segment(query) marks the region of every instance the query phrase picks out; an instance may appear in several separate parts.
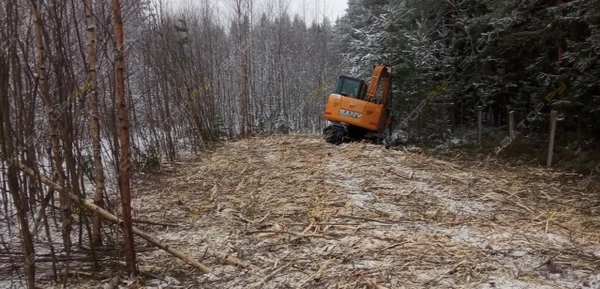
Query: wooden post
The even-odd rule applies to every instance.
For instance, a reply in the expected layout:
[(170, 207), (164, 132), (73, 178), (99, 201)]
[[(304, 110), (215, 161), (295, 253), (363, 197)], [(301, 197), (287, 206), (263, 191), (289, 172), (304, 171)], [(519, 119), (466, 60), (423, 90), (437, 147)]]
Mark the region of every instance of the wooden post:
[(511, 140), (511, 141), (515, 139), (514, 130), (514, 111), (510, 111), (509, 114), (508, 124), (509, 126), (509, 136)]
[(578, 144), (581, 144), (582, 137), (581, 134), (581, 120), (579, 116), (580, 115), (576, 115), (577, 123), (577, 140)]
[(462, 129), (463, 125), (464, 111), (463, 100), (461, 100), (460, 111), (460, 126)]
[(477, 133), (478, 143), (481, 144), (482, 138), (482, 107), (480, 106), (478, 106), (477, 112), (478, 122)]
[[(422, 124), (422, 107), (418, 112), (418, 140), (419, 144), (422, 144), (421, 140)], [(419, 80), (419, 85), (418, 98), (418, 102), (420, 105), (421, 101), (421, 80)]]
[(410, 125), (411, 123), (409, 118), (407, 121), (407, 132), (408, 136), (407, 137), (407, 141), (410, 141), (411, 139), (411, 125)]
[(422, 124), (421, 111), (419, 111), (418, 126), (418, 140), (420, 144), (422, 144), (421, 141), (421, 136)]
[(550, 128), (550, 134), (549, 145), (547, 163), (547, 167), (551, 167), (552, 163), (553, 151), (555, 135), (556, 127), (557, 112), (553, 109), (551, 113)]
[(451, 132), (454, 133), (455, 131), (455, 125), (456, 127), (455, 120), (455, 104), (453, 103), (451, 103), (450, 108), (451, 127)]
[(429, 105), (421, 109), (422, 119), (422, 132), (423, 136), (422, 138), (421, 145), (423, 142), (427, 143), (428, 141), (428, 135), (427, 130), (428, 132), (427, 119), (427, 113), (424, 112), (424, 110), (429, 108)]

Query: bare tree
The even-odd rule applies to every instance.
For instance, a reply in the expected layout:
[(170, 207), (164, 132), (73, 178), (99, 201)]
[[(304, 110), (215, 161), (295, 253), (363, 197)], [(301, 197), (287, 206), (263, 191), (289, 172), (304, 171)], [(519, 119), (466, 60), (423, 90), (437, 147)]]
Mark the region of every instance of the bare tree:
[[(105, 188), (104, 181), (104, 170), (102, 162), (99, 115), (99, 109), (97, 71), (96, 48), (96, 41), (95, 30), (96, 26), (94, 18), (92, 0), (84, 0), (86, 17), (87, 31), (88, 63), (88, 80), (91, 92), (90, 115), (90, 131), (92, 139), (93, 152), (95, 175), (95, 187), (94, 202), (96, 206), (103, 207), (103, 197)], [(96, 245), (102, 245), (101, 227), (102, 223), (102, 218), (97, 212), (94, 216), (93, 227), (93, 243)]]
[[(1, 158), (6, 160), (8, 164), (7, 172), (8, 182), (8, 186), (20, 225), (22, 255), (28, 289), (35, 289), (35, 256), (32, 238), (27, 217), (25, 199), (19, 194), (20, 188), (18, 174), (16, 169), (12, 164), (17, 160), (17, 156), (13, 141), (11, 118), (9, 112), (10, 107), (8, 91), (9, 87), (10, 66), (7, 55), (3, 52), (0, 52), (0, 151), (4, 157)], [(10, 46), (16, 44), (8, 35), (13, 36), (10, 28), (5, 30), (0, 25), (0, 41)], [(13, 17), (12, 11), (14, 3), (10, 0), (6, 3), (7, 21), (10, 25), (16, 25), (18, 19)]]
[[(45, 106), (48, 119), (50, 139), (51, 139), (52, 154), (54, 159), (54, 169), (58, 179), (58, 183), (63, 186), (65, 185), (65, 174), (63, 168), (63, 156), (61, 150), (57, 121), (56, 120), (62, 109), (56, 110), (51, 99), (46, 68), (44, 37), (44, 30), (42, 20), (40, 16), (36, 0), (30, 0), (31, 11), (35, 27), (35, 35), (37, 51), (37, 62), (38, 80), (40, 85), (41, 95)], [(71, 214), (70, 203), (69, 199), (62, 195), (59, 195), (59, 199), (62, 217), (62, 235), (66, 253), (70, 251), (71, 236), (70, 238), (71, 226), (70, 222)]]
[(120, 0), (113, 0), (113, 14), (115, 23), (116, 53), (115, 74), (116, 100), (118, 108), (120, 151), (120, 158), (118, 176), (118, 180), (121, 193), (121, 197), (123, 220), (122, 224), (124, 233), (125, 253), (127, 273), (137, 276), (136, 258), (135, 253), (131, 211), (130, 174), (130, 157), (129, 126), (127, 104), (125, 97), (125, 90), (124, 71), (125, 67), (124, 50), (124, 37), (123, 20), (121, 14), (121, 7)]

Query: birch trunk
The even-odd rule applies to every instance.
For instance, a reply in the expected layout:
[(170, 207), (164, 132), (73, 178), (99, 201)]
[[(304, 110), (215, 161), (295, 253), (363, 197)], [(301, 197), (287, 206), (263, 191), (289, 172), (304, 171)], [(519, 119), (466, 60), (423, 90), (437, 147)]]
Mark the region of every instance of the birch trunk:
[[(104, 180), (104, 170), (102, 162), (101, 149), (101, 143), (99, 117), (99, 109), (97, 73), (96, 45), (95, 28), (96, 25), (93, 14), (93, 5), (92, 0), (84, 0), (85, 8), (87, 31), (88, 65), (88, 79), (91, 91), (91, 95), (90, 112), (91, 116), (90, 121), (90, 129), (92, 140), (95, 177), (95, 185), (94, 204), (99, 207), (102, 207), (105, 187)], [(102, 223), (102, 218), (97, 212), (94, 216), (92, 233), (94, 245), (102, 245), (101, 229)]]
[[(56, 120), (61, 112), (60, 108), (56, 111), (51, 100), (48, 82), (45, 59), (45, 49), (43, 39), (43, 25), (39, 15), (36, 0), (30, 0), (32, 16), (35, 28), (35, 37), (37, 52), (37, 64), (38, 76), (42, 99), (48, 116), (49, 129), (49, 133), (51, 140), (52, 153), (54, 161), (54, 168), (58, 177), (58, 183), (63, 187), (65, 183), (65, 173), (63, 169), (63, 159), (58, 132), (58, 126)], [(59, 199), (63, 224), (62, 229), (62, 235), (66, 253), (70, 251), (70, 245), (71, 241), (70, 234), (71, 229), (70, 220), (71, 213), (69, 199), (59, 194)], [(60, 107), (64, 107), (62, 104)]]

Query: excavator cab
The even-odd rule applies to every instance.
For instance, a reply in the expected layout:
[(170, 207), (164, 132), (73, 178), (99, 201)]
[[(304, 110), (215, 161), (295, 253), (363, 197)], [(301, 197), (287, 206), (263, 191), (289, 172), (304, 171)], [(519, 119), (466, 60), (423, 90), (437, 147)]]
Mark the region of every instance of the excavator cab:
[(349, 97), (364, 100), (366, 96), (367, 86), (363, 80), (343, 75), (342, 74), (339, 78), (337, 86), (335, 93), (345, 97)]
[(368, 85), (362, 80), (356, 78), (345, 76), (340, 76), (337, 87), (335, 92), (329, 96), (325, 109), (324, 117), (332, 123), (323, 131), (326, 141), (331, 143), (339, 144), (347, 140), (371, 140), (379, 143), (383, 142), (388, 148), (389, 144), (389, 129), (386, 137), (384, 130), (390, 127), (391, 120), (389, 108), (392, 76), (390, 67), (383, 65), (379, 65), (375, 67), (373, 75)]

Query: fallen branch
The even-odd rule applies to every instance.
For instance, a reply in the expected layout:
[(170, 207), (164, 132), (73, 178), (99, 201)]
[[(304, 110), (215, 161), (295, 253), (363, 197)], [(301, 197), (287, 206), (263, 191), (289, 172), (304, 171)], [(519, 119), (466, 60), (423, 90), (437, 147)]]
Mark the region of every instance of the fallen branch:
[(132, 219), (132, 222), (135, 223), (145, 224), (152, 225), (169, 226), (179, 227), (182, 226), (178, 224), (166, 223), (156, 222), (152, 221), (148, 221), (136, 219)]
[(313, 237), (320, 238), (331, 239), (331, 237), (319, 234), (312, 234), (306, 235), (299, 233), (289, 231), (277, 230), (258, 230), (254, 231), (247, 231), (246, 233), (247, 235), (258, 234), (268, 233), (271, 234), (286, 234), (304, 238), (309, 238)]
[(389, 288), (379, 285), (373, 280), (370, 279), (363, 276), (360, 277), (368, 284), (370, 288), (379, 289), (389, 289)]
[(397, 172), (390, 168), (384, 168), (384, 171), (386, 171), (400, 177), (405, 179), (410, 180), (412, 179), (412, 175), (413, 175), (411, 171), (411, 175), (408, 177), (405, 176)]
[(353, 216), (340, 214), (339, 215), (335, 215), (331, 217), (338, 218), (346, 218), (360, 220), (372, 222), (376, 222), (386, 224), (393, 224), (396, 222), (391, 221), (374, 219), (370, 218)]
[[(97, 213), (106, 219), (116, 224), (121, 225), (122, 221), (118, 217), (103, 209), (97, 206), (90, 200), (83, 200), (74, 194), (67, 191), (63, 187), (47, 178), (38, 174), (30, 168), (20, 163), (16, 162), (12, 164), (24, 173), (34, 178), (38, 178), (44, 184), (62, 194), (64, 194), (71, 199), (82, 206), (91, 211)], [(133, 232), (150, 243), (176, 257), (204, 273), (211, 273), (209, 268), (190, 258), (181, 252), (164, 243), (147, 233), (133, 226)]]
[(332, 261), (328, 260), (321, 264), (321, 265), (318, 271), (314, 274), (310, 276), (306, 279), (299, 285), (295, 288), (297, 289), (301, 288), (307, 283), (312, 280), (316, 280), (320, 279), (321, 276), (323, 271), (328, 267), (331, 262)]
[(433, 282), (434, 283), (430, 285), (432, 286), (439, 281), (439, 279), (443, 278), (446, 275), (454, 271), (455, 270), (464, 263), (467, 261), (465, 260), (463, 260), (452, 267), (443, 273), (440, 274), (435, 277), (436, 278), (431, 279), (423, 284), (424, 286), (428, 286), (429, 287), (428, 285)]
[(227, 255), (228, 256), (224, 255), (214, 254), (212, 255), (218, 259), (225, 261), (225, 263), (230, 264), (228, 265), (236, 266), (247, 269), (250, 268), (255, 268), (256, 266), (250, 263), (246, 262), (234, 257)]

